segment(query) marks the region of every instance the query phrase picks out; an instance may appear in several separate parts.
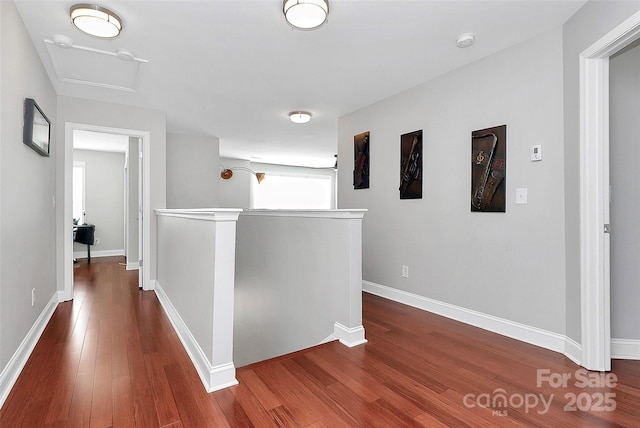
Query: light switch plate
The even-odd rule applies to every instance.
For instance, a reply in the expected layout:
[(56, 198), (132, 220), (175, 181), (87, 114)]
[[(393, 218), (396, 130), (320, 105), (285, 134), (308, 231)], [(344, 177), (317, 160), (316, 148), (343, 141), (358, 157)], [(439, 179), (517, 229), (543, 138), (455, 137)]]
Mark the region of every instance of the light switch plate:
[(527, 204), (528, 202), (528, 189), (526, 188), (517, 188), (516, 191), (516, 204)]

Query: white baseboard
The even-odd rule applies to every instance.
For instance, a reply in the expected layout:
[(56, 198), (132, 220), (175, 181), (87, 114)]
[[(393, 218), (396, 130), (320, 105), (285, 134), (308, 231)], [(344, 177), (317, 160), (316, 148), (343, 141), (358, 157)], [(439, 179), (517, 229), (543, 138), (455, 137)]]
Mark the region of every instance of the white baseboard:
[[(91, 257), (93, 258), (117, 256), (125, 256), (125, 249), (117, 249), (115, 250), (91, 250)], [(73, 253), (73, 258), (88, 258), (88, 254), (87, 251), (78, 251)]]
[(73, 300), (73, 295), (67, 295), (67, 292), (65, 291), (57, 291), (57, 298), (58, 302), (63, 302)]
[(611, 357), (617, 359), (640, 360), (640, 340), (618, 339), (611, 339)]
[(582, 349), (581, 345), (576, 342), (572, 339), (565, 336), (564, 338), (565, 342), (564, 347), (564, 352), (561, 352), (576, 364), (581, 366), (582, 354)]
[(347, 327), (337, 322), (334, 325), (334, 332), (319, 343), (322, 344), (337, 340), (346, 346), (351, 347), (357, 346), (368, 342), (365, 337), (365, 331), (362, 325), (352, 328)]
[(400, 290), (363, 280), (363, 291), (452, 319), (518, 340), (563, 354), (579, 365), (581, 360), (581, 346), (571, 339), (563, 335), (490, 315), (435, 300)]
[(365, 332), (364, 327), (361, 325), (357, 327), (351, 328), (345, 326), (341, 324), (336, 322), (334, 325), (334, 336), (343, 344), (349, 347), (352, 347), (366, 343)]
[(3, 405), (18, 377), (41, 336), (44, 330), (55, 310), (59, 302), (58, 291), (51, 298), (37, 319), (18, 348), (0, 374), (0, 408)]
[(158, 284), (157, 280), (153, 279), (151, 279), (148, 281), (147, 288), (143, 287), (142, 286), (143, 291), (148, 291), (155, 290), (158, 285)]
[(233, 362), (217, 366), (212, 366), (202, 349), (173, 305), (157, 280), (154, 280), (155, 292), (163, 308), (194, 365), (207, 392), (211, 392), (239, 384), (235, 377), (235, 368)]
[(127, 262), (126, 267), (126, 269), (127, 271), (132, 270), (138, 270), (139, 268), (139, 262)]

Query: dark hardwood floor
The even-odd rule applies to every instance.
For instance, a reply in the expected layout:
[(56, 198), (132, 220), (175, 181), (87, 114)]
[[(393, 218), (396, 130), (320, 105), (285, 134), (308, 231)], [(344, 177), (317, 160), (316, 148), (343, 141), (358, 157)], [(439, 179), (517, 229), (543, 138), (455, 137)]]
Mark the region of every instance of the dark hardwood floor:
[(125, 271), (122, 258), (94, 258), (89, 266), (84, 259), (76, 270), (75, 299), (60, 304), (0, 412), (0, 427), (8, 427), (313, 427), (440, 427), (539, 426), (557, 427), (640, 426), (640, 361), (614, 360), (612, 376), (585, 372), (562, 355), (364, 293), (363, 314), (368, 344), (350, 349), (336, 342), (237, 369), (240, 385), (208, 395), (153, 292), (141, 292), (137, 287), (137, 271)]

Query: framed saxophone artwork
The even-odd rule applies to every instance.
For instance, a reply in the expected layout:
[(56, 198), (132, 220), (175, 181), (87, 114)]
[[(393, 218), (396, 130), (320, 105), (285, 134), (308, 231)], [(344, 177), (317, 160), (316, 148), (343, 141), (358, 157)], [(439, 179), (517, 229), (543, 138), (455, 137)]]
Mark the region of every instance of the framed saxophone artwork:
[(506, 125), (502, 125), (472, 132), (471, 143), (471, 212), (505, 212), (506, 176)]
[(354, 162), (353, 181), (354, 189), (368, 189), (369, 187), (370, 172), (369, 168), (370, 164), (369, 146), (370, 140), (370, 132), (365, 132), (354, 136)]
[(401, 136), (401, 151), (400, 174), (400, 199), (422, 199), (422, 137), (423, 131), (419, 130)]

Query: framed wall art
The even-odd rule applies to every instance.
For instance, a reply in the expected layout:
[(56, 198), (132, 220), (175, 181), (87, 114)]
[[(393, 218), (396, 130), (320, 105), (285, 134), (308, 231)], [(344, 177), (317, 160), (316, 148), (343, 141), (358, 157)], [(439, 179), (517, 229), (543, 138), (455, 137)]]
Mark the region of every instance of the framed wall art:
[(354, 189), (368, 189), (369, 187), (370, 169), (369, 171), (370, 163), (369, 147), (370, 143), (370, 132), (365, 132), (354, 136), (354, 173), (353, 181)]
[(400, 199), (422, 199), (422, 130), (418, 130), (401, 136), (400, 178)]
[(31, 148), (42, 156), (49, 156), (50, 146), (50, 121), (35, 101), (34, 99), (26, 98), (24, 102), (24, 115), (23, 138), (23, 143)]
[(473, 131), (471, 141), (472, 145), (471, 156), (471, 212), (505, 212), (506, 176), (506, 124), (495, 127)]

